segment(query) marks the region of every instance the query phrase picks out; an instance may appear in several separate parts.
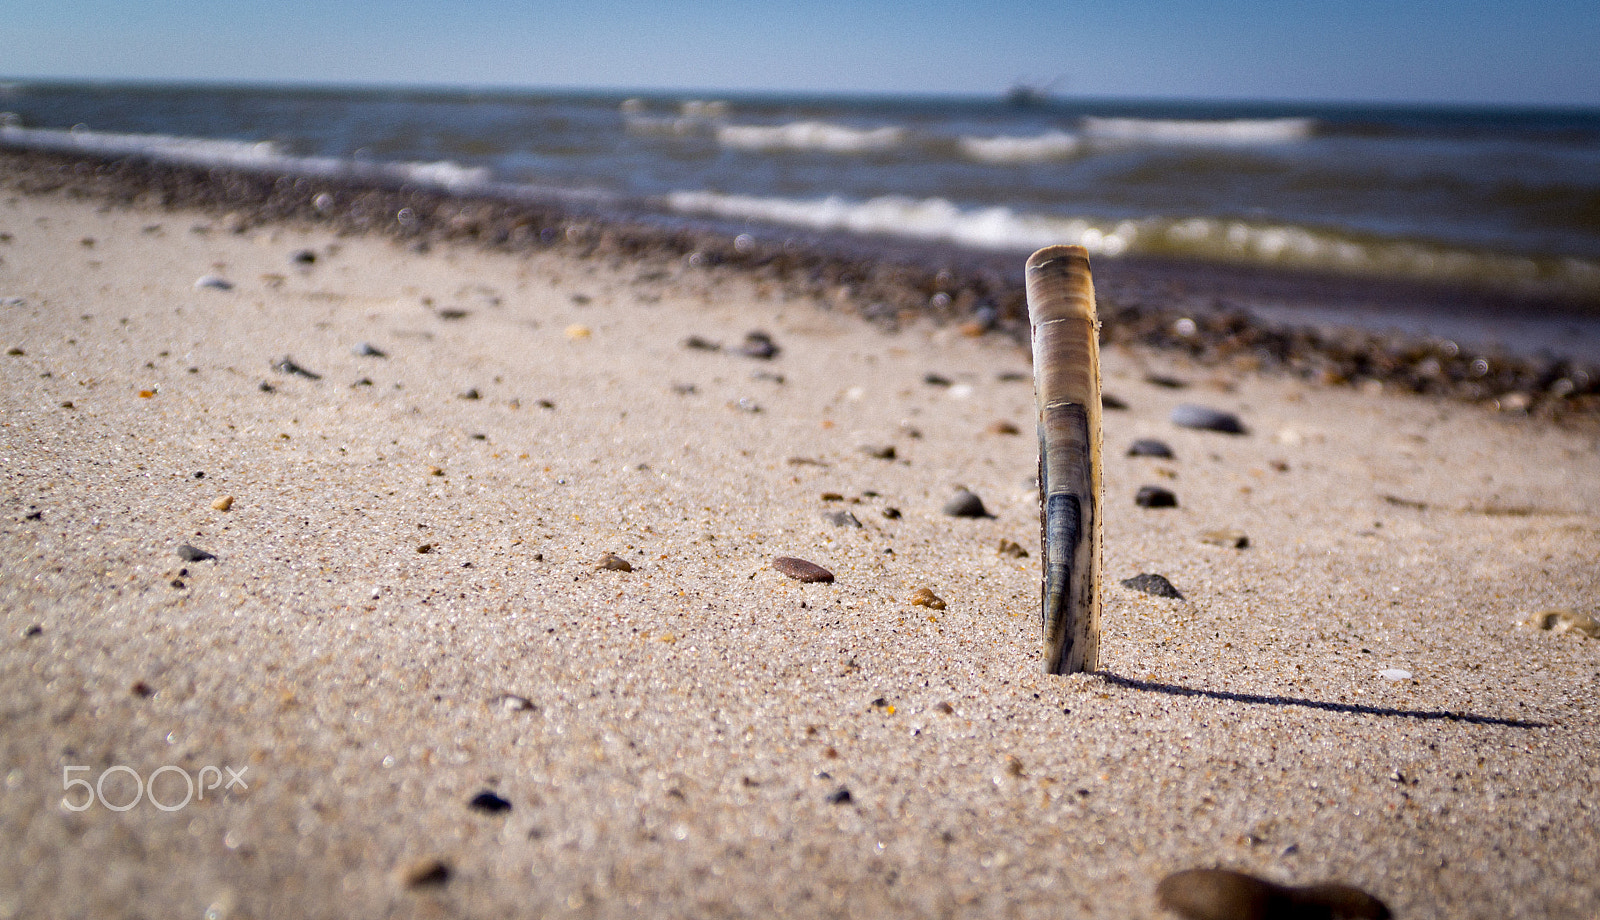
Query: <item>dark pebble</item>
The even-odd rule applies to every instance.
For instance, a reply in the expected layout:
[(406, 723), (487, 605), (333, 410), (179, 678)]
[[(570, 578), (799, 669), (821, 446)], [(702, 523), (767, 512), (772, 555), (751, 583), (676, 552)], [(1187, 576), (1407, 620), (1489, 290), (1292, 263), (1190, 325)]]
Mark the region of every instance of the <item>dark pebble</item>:
[(861, 522), (849, 511), (842, 510), (833, 512), (825, 512), (822, 517), (835, 526), (854, 528), (863, 528)]
[(977, 518), (994, 517), (987, 511), (979, 496), (965, 489), (958, 491), (942, 508), (943, 514), (959, 517)]
[(853, 797), (848, 788), (842, 787), (828, 797), (828, 802), (832, 804), (849, 804), (853, 801)]
[(1117, 411), (1126, 410), (1128, 407), (1124, 401), (1115, 396), (1110, 394), (1102, 393), (1101, 401), (1103, 410), (1110, 410)]
[(387, 358), (387, 353), (379, 349), (370, 343), (364, 341), (359, 343), (352, 348), (352, 352), (355, 356), (362, 357), (370, 357)]
[(1122, 586), (1157, 596), (1173, 599), (1183, 599), (1181, 593), (1162, 575), (1150, 573), (1142, 573), (1136, 576), (1122, 581)]
[(1170, 446), (1160, 440), (1152, 439), (1140, 439), (1133, 442), (1128, 451), (1127, 456), (1162, 458), (1167, 459), (1174, 459), (1174, 454)]
[(464, 319), (470, 315), (470, 311), (454, 308), (447, 308), (437, 311), (436, 315), (441, 319), (449, 321), (454, 321)]
[(314, 380), (321, 380), (321, 375), (311, 371), (297, 364), (291, 357), (286, 356), (275, 360), (271, 364), (272, 369), (281, 373), (302, 376)]
[(1144, 378), (1146, 382), (1159, 387), (1170, 389), (1182, 389), (1188, 386), (1187, 382), (1171, 376), (1150, 374)]
[(595, 564), (599, 569), (624, 572), (630, 572), (634, 569), (628, 561), (613, 553), (604, 553)]
[(177, 549), (177, 555), (185, 561), (196, 562), (208, 560), (214, 560), (218, 557), (211, 553), (186, 543), (180, 545)]
[(692, 335), (682, 341), (683, 347), (693, 350), (714, 351), (720, 351), (721, 345), (697, 335)]
[(469, 804), (472, 809), (492, 814), (498, 814), (511, 810), (513, 804), (493, 791), (485, 790), (480, 792), (471, 799)]
[(897, 520), (903, 516), (901, 512), (897, 507), (890, 506), (883, 509), (882, 514), (886, 519)]
[(306, 265), (314, 264), (318, 258), (313, 251), (307, 249), (303, 249), (294, 253), (291, 257), (291, 261), (297, 264)]
[(24, 637), (36, 637), (43, 634), (43, 627), (37, 624), (33, 624), (26, 628), (24, 632)]
[(1159, 486), (1148, 485), (1140, 487), (1134, 500), (1139, 507), (1156, 508), (1177, 507), (1178, 503), (1176, 495), (1171, 491)]
[(1392, 914), (1381, 900), (1359, 889), (1342, 884), (1330, 883), (1299, 887), (1284, 886), (1238, 872), (1221, 869), (1192, 869), (1169, 874), (1157, 885), (1157, 897), (1163, 907), (1191, 920), (1311, 920), (1318, 917), (1333, 920), (1387, 920)]
[(864, 445), (858, 449), (869, 457), (884, 460), (895, 460), (897, 456), (896, 448), (892, 445), (885, 445), (881, 446), (873, 445)]
[(752, 331), (747, 334), (744, 341), (738, 349), (738, 353), (746, 357), (764, 360), (769, 360), (773, 358), (779, 353), (780, 349), (768, 334), (760, 331)]
[(465, 400), (477, 400), (481, 399), (481, 395), (476, 388), (469, 388), (468, 390), (459, 394), (458, 398)]
[(928, 373), (923, 377), (923, 382), (929, 385), (944, 387), (949, 387), (953, 385), (953, 381), (941, 375), (934, 373)]
[(268, 382), (262, 381), (259, 385), (259, 390), (263, 392), (270, 393), (275, 391), (275, 387)]
[(1248, 431), (1236, 415), (1207, 407), (1190, 404), (1181, 404), (1173, 409), (1170, 418), (1171, 423), (1180, 427), (1241, 435)]
[(805, 583), (831, 583), (834, 579), (833, 573), (812, 562), (792, 557), (778, 557), (773, 560), (772, 565), (774, 569), (787, 576)]
[(431, 859), (418, 862), (406, 868), (403, 873), (403, 879), (406, 886), (411, 888), (443, 886), (448, 883), (452, 875), (452, 869), (447, 862), (437, 859)]

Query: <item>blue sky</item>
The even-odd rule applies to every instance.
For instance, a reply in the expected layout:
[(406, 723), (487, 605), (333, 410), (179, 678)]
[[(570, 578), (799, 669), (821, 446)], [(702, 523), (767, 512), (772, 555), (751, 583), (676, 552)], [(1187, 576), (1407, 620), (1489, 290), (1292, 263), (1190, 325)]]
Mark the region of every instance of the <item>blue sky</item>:
[(1600, 5), (1593, 0), (1400, 0), (1338, 3), (1238, 0), (1043, 2), (1036, 0), (829, 0), (801, 5), (774, 2), (573, 0), (556, 3), (502, 0), (7, 0), (0, 22), (0, 76), (269, 82), (333, 82), (688, 90), (770, 90), (996, 94), (1016, 79), (1061, 80), (1062, 93), (1117, 97), (1581, 105), (1600, 108)]

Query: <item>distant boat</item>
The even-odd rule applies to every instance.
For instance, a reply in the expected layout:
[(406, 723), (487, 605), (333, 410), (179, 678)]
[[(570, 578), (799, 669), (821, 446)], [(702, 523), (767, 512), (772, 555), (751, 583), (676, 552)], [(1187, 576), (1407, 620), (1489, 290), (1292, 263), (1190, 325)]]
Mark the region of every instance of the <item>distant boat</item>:
[(1047, 83), (1038, 83), (1020, 79), (1012, 84), (1005, 93), (1004, 100), (1009, 105), (1017, 107), (1035, 107), (1043, 105), (1048, 102), (1053, 90), (1062, 80), (1058, 78)]

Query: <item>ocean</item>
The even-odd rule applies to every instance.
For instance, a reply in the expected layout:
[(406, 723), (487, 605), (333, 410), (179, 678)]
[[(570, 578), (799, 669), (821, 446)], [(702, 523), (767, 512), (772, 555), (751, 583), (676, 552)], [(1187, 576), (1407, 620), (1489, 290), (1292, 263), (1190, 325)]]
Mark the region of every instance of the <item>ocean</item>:
[(143, 156), (175, 162), (305, 174), (373, 177), (454, 191), (544, 198), (631, 213), (752, 228), (932, 242), (976, 251), (1024, 253), (1047, 243), (1080, 242), (1100, 261), (1138, 256), (1496, 290), (1591, 314), (1600, 313), (1600, 111), (1044, 99), (1018, 106), (1003, 99), (651, 94), (370, 88), (177, 86), (0, 82), (0, 145)]

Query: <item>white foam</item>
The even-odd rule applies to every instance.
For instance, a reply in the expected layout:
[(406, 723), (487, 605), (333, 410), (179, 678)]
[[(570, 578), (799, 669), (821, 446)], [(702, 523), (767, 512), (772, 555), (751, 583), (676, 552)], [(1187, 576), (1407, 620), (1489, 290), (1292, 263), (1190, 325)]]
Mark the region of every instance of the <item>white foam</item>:
[(958, 149), (965, 156), (978, 161), (997, 164), (1041, 162), (1069, 158), (1081, 150), (1082, 140), (1075, 135), (1060, 131), (1050, 131), (1038, 136), (1004, 136), (990, 137), (962, 136), (958, 141)]
[(975, 248), (1009, 250), (1031, 249), (1059, 243), (1076, 243), (1099, 255), (1118, 255), (1126, 251), (1140, 231), (1135, 221), (1101, 224), (1082, 219), (1021, 213), (1002, 207), (963, 209), (942, 198), (914, 199), (890, 195), (857, 202), (835, 196), (804, 200), (735, 195), (700, 191), (674, 193), (667, 198), (670, 207), (681, 212), (766, 221), (814, 229), (946, 241)]
[(1260, 119), (1193, 120), (1085, 117), (1080, 126), (1085, 135), (1100, 141), (1189, 145), (1250, 145), (1291, 143), (1309, 138), (1317, 125), (1314, 119), (1293, 117)]
[(96, 132), (79, 126), (69, 130), (23, 128), (8, 120), (0, 119), (0, 143), (27, 149), (115, 156), (133, 156), (160, 162), (201, 166), (217, 166), (250, 171), (338, 177), (386, 178), (457, 191), (486, 185), (491, 172), (485, 167), (468, 167), (449, 161), (427, 162), (367, 162), (328, 157), (298, 157), (286, 154), (270, 141), (247, 141), (163, 135)]
[(722, 146), (751, 151), (797, 150), (852, 154), (884, 151), (898, 146), (905, 141), (906, 129), (891, 126), (869, 129), (860, 129), (821, 121), (801, 121), (772, 126), (723, 124), (716, 127), (715, 137)]

